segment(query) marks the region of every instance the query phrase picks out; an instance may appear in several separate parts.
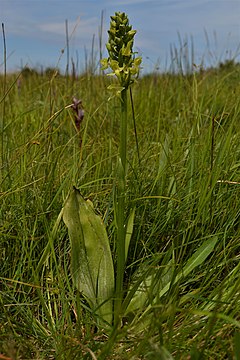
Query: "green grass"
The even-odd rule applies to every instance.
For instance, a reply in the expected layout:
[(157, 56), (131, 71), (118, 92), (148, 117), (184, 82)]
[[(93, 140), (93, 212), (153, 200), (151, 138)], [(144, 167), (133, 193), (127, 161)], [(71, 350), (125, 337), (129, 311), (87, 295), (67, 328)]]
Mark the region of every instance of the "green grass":
[[(86, 74), (76, 79), (33, 75), (20, 77), (15, 83), (16, 75), (8, 75), (4, 85), (4, 76), (0, 79), (1, 89), (5, 89), (6, 96), (1, 99), (1, 152), (0, 264), (0, 353), (12, 359), (182, 359), (239, 359), (238, 346), (240, 319), (240, 280), (239, 276), (240, 152), (239, 143), (240, 135), (239, 66), (214, 69), (193, 75), (152, 75), (144, 77), (133, 88), (133, 95), (140, 156), (139, 162), (130, 103), (128, 118), (129, 129), (126, 192), (126, 215), (136, 206), (133, 235), (130, 244), (128, 261), (124, 281), (125, 287), (152, 279), (147, 290), (145, 310), (129, 314), (124, 319), (124, 325), (113, 337), (96, 328), (93, 314), (72, 284), (70, 273), (70, 244), (66, 228), (58, 216), (72, 186), (77, 186), (85, 197), (91, 199), (97, 212), (102, 215), (107, 227), (113, 255), (116, 255), (116, 236), (113, 220), (114, 188), (119, 139), (120, 104), (117, 98), (108, 101), (108, 78)], [(181, 276), (188, 261), (206, 240), (217, 238), (216, 246), (206, 260), (185, 276)], [(74, 126), (74, 115), (69, 107), (73, 96), (81, 98), (85, 109), (85, 116), (81, 133), (83, 146), (79, 148), (79, 137)], [(170, 281), (169, 289), (160, 297), (161, 289)]]

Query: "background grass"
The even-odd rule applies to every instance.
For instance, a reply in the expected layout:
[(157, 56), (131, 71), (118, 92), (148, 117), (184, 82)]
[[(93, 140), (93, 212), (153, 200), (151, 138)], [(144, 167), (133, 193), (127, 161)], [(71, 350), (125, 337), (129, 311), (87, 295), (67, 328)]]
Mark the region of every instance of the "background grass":
[[(94, 359), (98, 358), (121, 359), (239, 359), (240, 295), (239, 261), (240, 157), (239, 141), (240, 137), (239, 66), (234, 63), (227, 63), (218, 68), (189, 74), (153, 74), (141, 78), (133, 90), (140, 159), (138, 155), (132, 118), (129, 105), (129, 123), (130, 135), (128, 141), (127, 213), (136, 205), (134, 230), (130, 245), (130, 252), (124, 281), (126, 287), (133, 280), (153, 273), (155, 284), (164, 278), (170, 259), (174, 259), (175, 267), (172, 279), (180, 272), (186, 262), (205, 240), (218, 236), (218, 241), (214, 251), (201, 266), (171, 287), (165, 296), (153, 303), (146, 317), (134, 313), (124, 320), (125, 324), (110, 348), (111, 339), (95, 328), (93, 318), (81, 296), (72, 286), (69, 269), (70, 257), (67, 230), (58, 216), (72, 185), (76, 185), (84, 196), (91, 199), (97, 212), (101, 214), (107, 226), (113, 254), (116, 250), (113, 221), (113, 196), (119, 136), (119, 100), (108, 101), (107, 78), (87, 73), (77, 77), (65, 77), (53, 72), (42, 75), (25, 71), (20, 75), (14, 74), (0, 79), (3, 96), (1, 102), (1, 151), (0, 264), (0, 353), (12, 359)], [(74, 115), (70, 107), (73, 95), (82, 99), (85, 110), (85, 116), (81, 132), (82, 144), (79, 148), (79, 137), (74, 124)], [(156, 289), (153, 284), (149, 291), (149, 304)]]

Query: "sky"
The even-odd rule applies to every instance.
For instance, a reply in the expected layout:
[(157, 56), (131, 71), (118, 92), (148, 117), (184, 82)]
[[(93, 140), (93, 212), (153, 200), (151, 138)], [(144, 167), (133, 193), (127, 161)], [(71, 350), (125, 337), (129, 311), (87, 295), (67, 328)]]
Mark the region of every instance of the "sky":
[[(202, 63), (208, 66), (215, 66), (218, 62), (235, 57), (239, 60), (240, 48), (240, 0), (90, 0), (86, 1), (80, 0), (0, 0), (0, 23), (4, 24), (7, 52), (7, 71), (19, 70), (25, 66), (36, 68), (58, 67), (65, 72), (68, 58), (71, 67), (72, 60), (79, 71), (84, 71), (86, 64), (90, 62), (93, 54), (97, 61), (99, 57), (99, 41), (101, 37), (103, 44), (103, 55), (108, 56), (104, 46), (108, 38), (107, 31), (109, 27), (110, 16), (119, 11), (127, 13), (130, 23), (137, 32), (135, 39), (134, 48), (142, 57), (143, 61), (142, 66), (144, 72), (150, 72), (155, 70), (164, 71), (169, 69), (172, 60), (176, 54), (186, 54), (186, 48), (190, 50), (193, 43), (194, 57), (189, 60), (199, 67)], [(3, 72), (3, 34), (1, 26), (0, 49), (0, 72)], [(69, 58), (66, 51), (66, 23), (68, 28), (69, 48)], [(100, 35), (101, 15), (103, 15), (103, 28), (102, 37)], [(170, 47), (177, 50), (171, 55)]]

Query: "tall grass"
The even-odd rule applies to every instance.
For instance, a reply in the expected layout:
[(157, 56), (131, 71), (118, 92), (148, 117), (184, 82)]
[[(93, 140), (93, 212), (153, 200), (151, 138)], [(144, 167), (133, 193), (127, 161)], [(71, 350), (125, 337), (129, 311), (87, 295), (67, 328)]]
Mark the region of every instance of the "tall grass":
[[(239, 65), (230, 66), (192, 74), (167, 74), (142, 77), (133, 89), (140, 158), (139, 162), (133, 122), (129, 121), (129, 131), (125, 204), (127, 214), (136, 206), (133, 231), (124, 281), (132, 297), (141, 284), (143, 292), (143, 307), (139, 311), (127, 313), (114, 341), (112, 350), (108, 345), (111, 339), (95, 327), (94, 318), (88, 305), (74, 288), (69, 274), (70, 260), (70, 248), (66, 229), (58, 216), (71, 186), (75, 184), (86, 198), (90, 198), (98, 212), (104, 219), (110, 238), (113, 255), (116, 251), (114, 243), (113, 215), (115, 166), (118, 154), (120, 105), (117, 99), (107, 101), (109, 95), (106, 89), (108, 80), (102, 76), (86, 75), (67, 79), (60, 75), (50, 77), (33, 74), (28, 76), (10, 75), (1, 78), (1, 87), (5, 86), (5, 93), (1, 102), (1, 109), (5, 114), (1, 127), (3, 141), (1, 147), (4, 161), (1, 166), (0, 251), (1, 272), (0, 304), (0, 353), (13, 359), (24, 358), (30, 359), (59, 358), (162, 359), (207, 358), (211, 359), (238, 358), (239, 320), (239, 211), (240, 207), (239, 194), (240, 157), (239, 146), (239, 124), (240, 106), (238, 96)], [(79, 137), (74, 126), (74, 115), (70, 107), (73, 95), (82, 99), (85, 112), (82, 133), (82, 146), (79, 150)], [(189, 262), (208, 240), (216, 242), (214, 249), (201, 264), (189, 270)], [(124, 304), (126, 310), (130, 298), (126, 298)]]

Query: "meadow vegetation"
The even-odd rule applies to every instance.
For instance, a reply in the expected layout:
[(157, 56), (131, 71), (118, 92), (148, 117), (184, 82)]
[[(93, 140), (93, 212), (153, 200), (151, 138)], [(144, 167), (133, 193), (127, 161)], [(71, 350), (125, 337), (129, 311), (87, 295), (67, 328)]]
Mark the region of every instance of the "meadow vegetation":
[[(0, 244), (0, 358), (11, 359), (233, 359), (240, 359), (240, 257), (240, 229), (239, 225), (240, 207), (240, 67), (234, 61), (213, 69), (199, 70), (188, 74), (156, 73), (140, 77), (132, 89), (134, 108), (134, 122), (130, 101), (128, 108), (128, 129), (125, 201), (126, 215), (135, 209), (133, 228), (124, 278), (124, 297), (142, 298), (142, 307), (137, 311), (130, 311), (122, 318), (122, 326), (112, 333), (97, 326), (95, 315), (72, 283), (70, 272), (70, 244), (67, 229), (59, 215), (72, 187), (76, 187), (86, 199), (90, 199), (96, 212), (104, 219), (113, 256), (116, 263), (117, 241), (114, 220), (114, 193), (116, 186), (116, 169), (119, 141), (120, 103), (117, 97), (109, 98), (107, 87), (112, 80), (103, 74), (98, 75), (87, 72), (78, 76), (65, 76), (53, 71), (42, 73), (27, 71), (0, 77), (1, 105)], [(76, 127), (72, 103), (74, 96), (82, 101), (85, 115), (79, 131)], [(134, 284), (142, 287), (144, 293), (137, 293)]]

